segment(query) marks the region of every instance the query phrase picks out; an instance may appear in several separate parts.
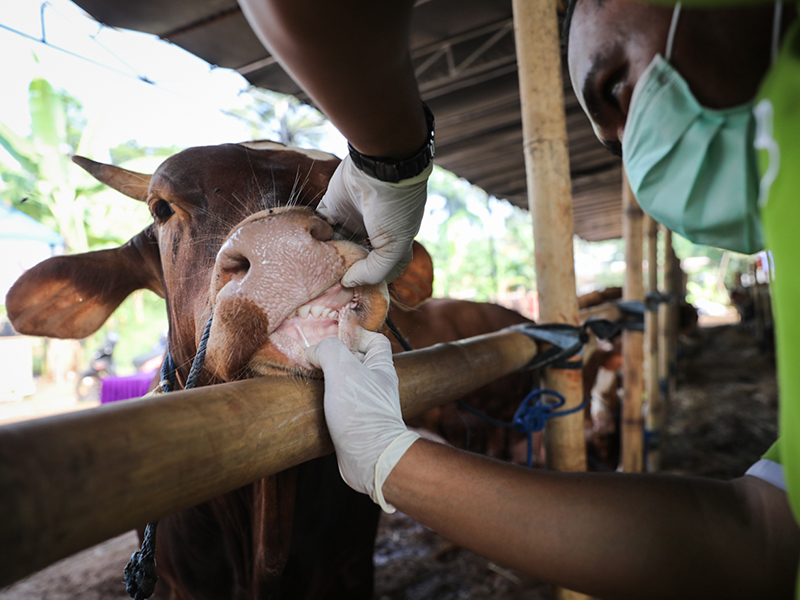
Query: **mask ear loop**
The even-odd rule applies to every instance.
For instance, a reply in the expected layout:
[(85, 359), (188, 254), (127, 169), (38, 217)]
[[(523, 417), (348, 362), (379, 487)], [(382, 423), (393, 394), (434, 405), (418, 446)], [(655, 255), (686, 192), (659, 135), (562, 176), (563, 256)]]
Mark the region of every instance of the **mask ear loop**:
[(667, 62), (671, 62), (672, 51), (676, 29), (681, 9), (681, 4), (679, 1), (674, 8), (666, 45), (665, 54), (665, 58)]
[(780, 31), (782, 19), (782, 11), (783, 3), (779, 1), (775, 3), (773, 23), (772, 42), (772, 51), (771, 56), (773, 64), (778, 56), (780, 45)]

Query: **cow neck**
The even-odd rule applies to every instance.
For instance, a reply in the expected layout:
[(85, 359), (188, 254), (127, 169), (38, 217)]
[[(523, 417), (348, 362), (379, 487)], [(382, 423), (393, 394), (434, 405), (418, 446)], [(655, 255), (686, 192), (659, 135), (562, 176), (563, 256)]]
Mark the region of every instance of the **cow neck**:
[[(124, 571), (126, 590), (130, 596), (136, 600), (144, 600), (152, 595), (158, 578), (155, 567), (156, 536), (158, 521), (147, 524), (144, 534), (141, 548), (134, 553)], [(196, 386), (205, 358), (207, 345), (213, 319), (213, 309), (206, 325), (197, 351), (190, 370), (184, 389), (190, 389)], [(160, 387), (163, 393), (172, 391), (176, 383), (176, 370), (168, 345), (164, 360), (162, 365)]]
[[(183, 389), (190, 389), (196, 386), (204, 363), (208, 341), (213, 320), (213, 309), (206, 325), (202, 336), (185, 385)], [(168, 344), (164, 361), (162, 365), (160, 387), (162, 392), (168, 392), (174, 390), (176, 383), (176, 369)]]

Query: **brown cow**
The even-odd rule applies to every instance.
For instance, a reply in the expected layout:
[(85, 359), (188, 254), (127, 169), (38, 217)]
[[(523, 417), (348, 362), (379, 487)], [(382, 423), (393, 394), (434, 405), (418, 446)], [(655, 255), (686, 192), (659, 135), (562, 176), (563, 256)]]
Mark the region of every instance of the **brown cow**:
[[(190, 148), (166, 160), (151, 177), (80, 158), (74, 160), (105, 184), (148, 204), (155, 221), (121, 248), (53, 258), (26, 272), (9, 292), (5, 306), (17, 331), (33, 335), (81, 338), (98, 329), (126, 296), (136, 289), (150, 289), (166, 298), (170, 327), (169, 347), (176, 365), (179, 388), (184, 384), (206, 322), (214, 314), (201, 385), (275, 373), (310, 376), (319, 375), (304, 359), (304, 347), (332, 334), (349, 344), (356, 327), (378, 330), (387, 314), (388, 298), (385, 285), (345, 289), (338, 283), (350, 264), (367, 254), (363, 246), (346, 239), (313, 212), (339, 159), (325, 153), (290, 149), (271, 142)], [(370, 598), (372, 589), (372, 555), (379, 510), (367, 497), (352, 491), (341, 481), (333, 455), (302, 465), (161, 520), (158, 531), (158, 570), (174, 598)], [(445, 304), (433, 301), (396, 318), (416, 346), (487, 332), (516, 319), (506, 313), (501, 321), (478, 318), (479, 311), (451, 313), (452, 332), (422, 341), (424, 327), (415, 327), (413, 321), (444, 324), (435, 311)], [(410, 309), (430, 294), (432, 268), (420, 258), (392, 288), (399, 302)], [(519, 397), (508, 400), (515, 407)]]

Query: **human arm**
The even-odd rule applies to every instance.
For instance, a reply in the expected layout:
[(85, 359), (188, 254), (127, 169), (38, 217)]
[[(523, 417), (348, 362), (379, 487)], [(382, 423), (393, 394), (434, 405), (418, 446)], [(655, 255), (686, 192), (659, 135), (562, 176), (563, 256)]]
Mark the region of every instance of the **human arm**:
[(263, 43), (357, 150), (370, 155), (396, 158), (408, 157), (421, 147), (427, 135), (422, 107), (409, 51), (409, 35), (413, 0), (328, 2), (323, 0), (240, 0), (240, 5), (251, 26)]
[[(376, 498), (375, 491), (362, 486), (379, 485), (385, 501), (450, 539), (497, 562), (543, 580), (605, 598), (791, 598), (800, 549), (800, 535), (782, 490), (752, 476), (726, 482), (671, 476), (582, 473), (556, 473), (526, 469), (423, 440), (411, 440), (399, 457), (394, 453), (389, 464), (383, 464), (381, 453), (388, 441), (406, 431), (400, 419), (396, 382), (371, 378), (369, 365), (359, 365), (358, 372), (349, 370), (357, 362), (336, 340), (327, 340), (310, 353), (312, 362), (321, 365), (326, 375), (325, 402), (326, 417), (342, 471), (351, 486)], [(376, 348), (372, 358), (386, 377), (389, 355)], [(381, 392), (374, 397), (365, 382), (379, 385)], [(386, 422), (386, 427), (371, 428), (374, 422)]]
[[(409, 35), (413, 0), (327, 2), (323, 0), (240, 0), (240, 4), (252, 28), (284, 67), (346, 137), (356, 152), (384, 161), (401, 160), (420, 155), (427, 156), (432, 125), (424, 112), (409, 51)], [(424, 211), (430, 167), (404, 175), (402, 181), (381, 181), (357, 168), (348, 155), (337, 169), (317, 210), (332, 223), (338, 223), (350, 234), (369, 237), (373, 250), (366, 259), (353, 264), (341, 282), (348, 287), (395, 279), (411, 261), (411, 244), (419, 229)]]
[(800, 548), (800, 535), (782, 490), (752, 476), (726, 482), (675, 476), (592, 473), (558, 473), (525, 469), (420, 439), (399, 460), (382, 487), (386, 501), (447, 538), (497, 562), (534, 577), (609, 600), (613, 598), (792, 598)]

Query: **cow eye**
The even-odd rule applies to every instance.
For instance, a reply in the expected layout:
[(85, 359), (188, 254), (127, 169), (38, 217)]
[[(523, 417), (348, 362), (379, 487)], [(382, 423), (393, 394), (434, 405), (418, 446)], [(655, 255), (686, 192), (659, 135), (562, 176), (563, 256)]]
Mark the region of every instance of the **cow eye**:
[(153, 215), (157, 222), (163, 222), (169, 219), (174, 213), (174, 211), (171, 206), (167, 201), (163, 200), (157, 200), (153, 205), (151, 210)]

